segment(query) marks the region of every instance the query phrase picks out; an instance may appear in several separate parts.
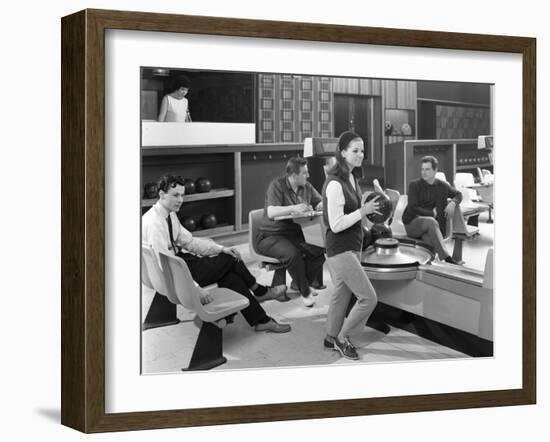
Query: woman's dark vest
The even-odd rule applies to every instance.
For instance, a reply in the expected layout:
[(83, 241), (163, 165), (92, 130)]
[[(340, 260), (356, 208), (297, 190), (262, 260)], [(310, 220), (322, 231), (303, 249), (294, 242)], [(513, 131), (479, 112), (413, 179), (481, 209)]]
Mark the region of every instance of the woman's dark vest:
[(322, 195), (323, 199), (323, 217), (326, 228), (326, 251), (328, 257), (334, 256), (347, 251), (352, 251), (357, 252), (361, 251), (363, 238), (363, 229), (361, 221), (359, 221), (348, 228), (338, 233), (334, 233), (330, 228), (328, 217), (328, 207), (326, 195), (326, 188), (331, 181), (336, 181), (340, 183), (345, 197), (344, 214), (349, 214), (361, 207), (361, 195), (359, 185), (355, 177), (356, 190), (353, 188), (349, 180), (343, 180), (339, 177), (335, 175), (328, 175), (323, 187)]

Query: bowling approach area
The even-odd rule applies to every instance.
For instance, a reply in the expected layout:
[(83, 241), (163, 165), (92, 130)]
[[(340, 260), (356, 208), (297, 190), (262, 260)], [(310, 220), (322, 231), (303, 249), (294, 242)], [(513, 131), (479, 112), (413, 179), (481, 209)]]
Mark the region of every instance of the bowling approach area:
[[(223, 328), (223, 354), (228, 361), (212, 370), (224, 370), (366, 363), (386, 363), (405, 362), (486, 356), (460, 350), (461, 345), (454, 345), (453, 339), (463, 340), (463, 336), (452, 337), (446, 330), (438, 331), (445, 339), (429, 339), (416, 327), (400, 327), (390, 323), (390, 332), (386, 334), (368, 326), (354, 333), (352, 339), (358, 350), (360, 361), (350, 361), (340, 357), (338, 353), (323, 350), (328, 300), (333, 287), (326, 263), (324, 273), (324, 282), (327, 288), (319, 291), (315, 305), (310, 308), (304, 306), (298, 293), (289, 290), (290, 302), (272, 300), (262, 303), (267, 313), (281, 322), (291, 324), (292, 332), (283, 334), (257, 333), (248, 326), (241, 315), (237, 314), (234, 322)], [(194, 321), (194, 314), (179, 306), (177, 312), (180, 323), (142, 331), (142, 374), (176, 373), (189, 364), (198, 331)], [(463, 258), (468, 268), (483, 271), (488, 250), (493, 246), (494, 224), (488, 222), (488, 213), (482, 213), (479, 222), (479, 236), (463, 243)], [(237, 245), (245, 263), (260, 283), (267, 284), (271, 282), (274, 273), (259, 267), (259, 263), (251, 257), (246, 236), (233, 238), (226, 245)], [(142, 298), (142, 313), (144, 318), (150, 307), (154, 293), (144, 287)], [(290, 285), (290, 277), (287, 273), (287, 285)]]

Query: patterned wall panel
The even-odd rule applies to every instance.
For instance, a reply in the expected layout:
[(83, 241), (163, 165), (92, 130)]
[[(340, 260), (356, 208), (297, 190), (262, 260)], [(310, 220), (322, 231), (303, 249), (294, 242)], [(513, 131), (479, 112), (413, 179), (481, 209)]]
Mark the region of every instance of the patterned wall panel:
[(448, 139), (475, 138), (480, 135), (485, 135), (490, 134), (490, 110), (487, 108), (459, 106), (436, 105), (436, 133), (437, 139)]
[(281, 142), (285, 143), (300, 142), (307, 137), (331, 137), (333, 128), (331, 79), (326, 77), (299, 76), (276, 74), (258, 74), (258, 143), (274, 143)]
[(275, 93), (278, 89), (278, 78), (274, 75), (268, 75), (260, 74), (258, 82), (258, 101), (259, 99), (258, 108), (258, 142), (275, 142), (275, 135), (276, 131), (275, 122), (279, 120), (276, 116), (278, 108), (278, 98)]

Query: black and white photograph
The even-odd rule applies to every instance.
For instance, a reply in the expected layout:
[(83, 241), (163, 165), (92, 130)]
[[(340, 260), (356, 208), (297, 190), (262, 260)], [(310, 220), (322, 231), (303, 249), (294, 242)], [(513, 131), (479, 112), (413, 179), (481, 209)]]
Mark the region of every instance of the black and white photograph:
[(140, 68), (141, 177), (139, 203), (141, 222), (141, 374), (146, 375), (184, 372), (325, 366), (347, 364), (377, 364), (493, 357), (493, 249), (496, 218), (493, 202), (495, 143), (493, 135), (493, 84), (392, 78), (377, 78), (195, 69), (187, 66), (144, 66)]
[(550, 349), (549, 297), (550, 273), (543, 270), (550, 257), (550, 211), (547, 200), (550, 135), (544, 124), (550, 119), (550, 28), (541, 2), (443, 2), (432, 0), (387, 2), (280, 0), (274, 3), (212, 0), (82, 0), (43, 2), (23, 0), (4, 7), (2, 89), (3, 265), (2, 374), (3, 418), (0, 439), (8, 441), (172, 441), (275, 442), (301, 440), (361, 439), (415, 442), (542, 441), (548, 432)]

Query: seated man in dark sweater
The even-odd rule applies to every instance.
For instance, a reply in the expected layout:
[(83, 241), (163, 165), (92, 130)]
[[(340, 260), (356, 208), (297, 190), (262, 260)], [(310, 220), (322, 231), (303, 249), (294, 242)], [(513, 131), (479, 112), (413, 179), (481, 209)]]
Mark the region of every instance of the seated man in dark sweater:
[(440, 259), (453, 264), (457, 264), (448, 253), (443, 243), (443, 237), (446, 233), (446, 219), (454, 216), (455, 207), (459, 205), (462, 200), (462, 194), (447, 183), (435, 178), (438, 166), (438, 160), (432, 156), (426, 156), (421, 159), (421, 178), (411, 182), (408, 191), (408, 204), (402, 218), (408, 236), (420, 239), (434, 248)]

